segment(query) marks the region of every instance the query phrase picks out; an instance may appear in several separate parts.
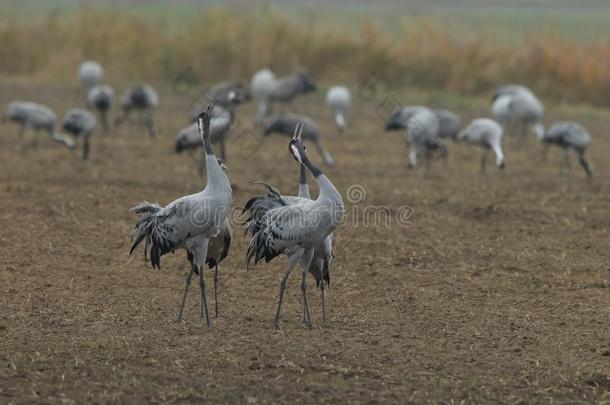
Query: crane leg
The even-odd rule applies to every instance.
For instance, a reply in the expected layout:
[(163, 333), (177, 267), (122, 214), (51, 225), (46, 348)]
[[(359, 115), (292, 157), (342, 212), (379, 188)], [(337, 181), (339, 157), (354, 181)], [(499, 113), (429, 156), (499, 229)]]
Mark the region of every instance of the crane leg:
[(302, 273), (302, 279), (301, 288), (303, 297), (304, 315), (305, 320), (304, 321), (305, 325), (311, 326), (311, 320), (307, 296), (307, 285), (306, 280), (313, 257), (314, 252), (313, 248), (309, 248), (305, 250), (301, 259)]
[(115, 119), (113, 123), (113, 126), (118, 129), (118, 128), (124, 121), (128, 117), (129, 113), (129, 110), (123, 110), (123, 112), (117, 117)]
[(548, 153), (550, 145), (548, 144), (543, 144), (542, 148), (541, 157), (541, 162), (543, 163), (547, 161)]
[(148, 130), (148, 131), (150, 138), (155, 138), (157, 134), (157, 129), (152, 116), (152, 113), (148, 112), (146, 116), (146, 123)]
[(90, 148), (90, 138), (87, 134), (84, 138), (83, 143), (83, 160), (87, 160), (89, 156)]
[(521, 136), (519, 140), (518, 145), (520, 147), (524, 147), (524, 146), (526, 142), (528, 133), (528, 129), (527, 125), (523, 124), (522, 125), (521, 132)]
[(288, 263), (287, 270), (280, 284), (280, 287), (278, 300), (274, 322), (273, 324), (275, 329), (279, 329), (279, 322), (281, 307), (286, 286), (287, 282), (292, 271), (294, 267), (299, 261), (303, 255), (304, 249), (300, 249), (288, 257)]
[(100, 110), (100, 119), (102, 126), (103, 132), (104, 134), (108, 134), (109, 131), (108, 114), (106, 110), (102, 110), (101, 112)]
[(585, 158), (584, 153), (580, 153), (579, 158), (579, 162), (585, 171), (588, 177), (590, 177), (593, 175), (593, 171), (591, 166)]
[(321, 302), (321, 309), (322, 321), (325, 322), (326, 320), (325, 298), (325, 280), (323, 280), (322, 279), (320, 288)]
[(481, 174), (485, 174), (486, 172), (486, 151), (483, 149), (481, 149), (480, 171)]
[(32, 142), (32, 147), (36, 149), (37, 149), (39, 144), (38, 145), (39, 137), (39, 130), (35, 129), (34, 132), (34, 136)]
[(409, 153), (408, 164), (408, 168), (410, 169), (414, 169), (416, 165), (417, 161), (417, 157), (419, 153), (419, 150), (414, 147), (412, 147)]
[(301, 288), (303, 299), (303, 323), (309, 326), (311, 326), (311, 321), (309, 312), (307, 296), (306, 292), (307, 288), (306, 279), (307, 272), (303, 271), (302, 273), (302, 277)]
[(26, 127), (24, 126), (20, 126), (18, 133), (19, 138), (20, 136), (19, 150), (22, 154), (26, 152), (27, 146), (27, 140), (25, 136), (26, 131)]
[(571, 149), (569, 148), (565, 148), (564, 151), (564, 156), (562, 160), (561, 167), (561, 173), (564, 174), (567, 172), (571, 171), (571, 164), (570, 159)]
[(423, 156), (424, 164), (424, 172), (427, 176), (429, 174), (431, 167), (433, 153), (430, 149), (426, 149), (424, 152)]
[(214, 272), (214, 288), (215, 308), (215, 316), (216, 318), (219, 316), (218, 313), (218, 297), (217, 293), (218, 281), (218, 264), (216, 264)]
[(191, 265), (191, 269), (187, 277), (186, 282), (185, 288), (182, 299), (181, 306), (179, 312), (177, 316), (177, 321), (180, 321), (182, 317), (183, 312), (186, 301), (188, 290), (191, 283), (194, 271), (194, 265)]
[(199, 266), (199, 281), (201, 293), (201, 317), (203, 320), (205, 314), (206, 323), (211, 328), (211, 322), (209, 317), (208, 310), (206, 291), (204, 275), (204, 266)]

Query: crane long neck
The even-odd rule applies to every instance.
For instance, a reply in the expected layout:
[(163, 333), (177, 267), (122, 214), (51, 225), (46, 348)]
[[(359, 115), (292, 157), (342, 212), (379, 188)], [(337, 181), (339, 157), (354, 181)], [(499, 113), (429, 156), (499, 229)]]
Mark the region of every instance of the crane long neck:
[(318, 200), (329, 200), (335, 205), (343, 207), (343, 201), (341, 196), (333, 184), (323, 172), (309, 160), (307, 156), (304, 156), (303, 161), (303, 165), (305, 165), (313, 175), (319, 187), (319, 193)]
[(300, 175), (298, 192), (298, 196), (304, 198), (306, 198), (311, 199), (310, 194), (306, 176), (306, 168), (302, 163), (300, 166)]
[(207, 184), (206, 188), (222, 190), (223, 191), (230, 190), (230, 184), (226, 175), (220, 166), (211, 146), (210, 137), (210, 119), (209, 117), (203, 121), (201, 135), (204, 147), (204, 159), (206, 164), (207, 180)]
[(306, 167), (307, 167), (314, 177), (317, 180), (319, 176), (323, 175), (323, 172), (316, 166), (311, 162), (307, 156), (304, 156), (302, 165)]
[(301, 164), (300, 167), (300, 175), (299, 184), (302, 185), (307, 185), (306, 170), (305, 166)]
[(201, 135), (204, 147), (205, 154), (208, 155), (214, 155), (210, 140), (210, 120), (209, 118), (203, 121), (203, 130)]

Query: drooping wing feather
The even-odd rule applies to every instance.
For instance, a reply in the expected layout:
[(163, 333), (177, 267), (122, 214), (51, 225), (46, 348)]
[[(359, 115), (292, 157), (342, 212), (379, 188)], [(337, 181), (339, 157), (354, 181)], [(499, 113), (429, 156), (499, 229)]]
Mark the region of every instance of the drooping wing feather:
[[(262, 259), (268, 262), (282, 253), (289, 248), (302, 245), (323, 236), (324, 223), (330, 222), (326, 212), (315, 205), (313, 201), (309, 200), (300, 204), (296, 204), (272, 209), (265, 214), (260, 228), (250, 242), (247, 253), (247, 260), (248, 264), (253, 258), (256, 263)], [(328, 233), (333, 230), (329, 226)]]
[(218, 229), (218, 219), (214, 214), (214, 202), (200, 193), (183, 197), (158, 210), (158, 205), (148, 204), (141, 204), (133, 209), (135, 213), (145, 213), (136, 224), (132, 238), (131, 254), (142, 241), (146, 238), (145, 251), (145, 257), (150, 259), (152, 266), (160, 269), (160, 257), (167, 253), (183, 247), (186, 239), (202, 234), (210, 236)]

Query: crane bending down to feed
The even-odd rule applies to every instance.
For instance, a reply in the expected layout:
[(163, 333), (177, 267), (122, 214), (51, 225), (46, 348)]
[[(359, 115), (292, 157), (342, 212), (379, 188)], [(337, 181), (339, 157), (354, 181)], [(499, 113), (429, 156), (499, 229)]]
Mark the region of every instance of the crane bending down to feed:
[[(213, 118), (223, 111), (229, 111), (233, 114), (237, 106), (246, 102), (250, 99), (250, 94), (247, 88), (240, 81), (229, 81), (219, 83), (211, 87), (205, 94), (206, 98), (218, 100), (213, 112)], [(202, 112), (205, 106), (202, 106), (191, 111), (189, 119), (191, 123), (196, 123), (198, 115)]]
[(225, 82), (221, 82), (216, 84), (209, 89), (208, 94), (210, 97), (217, 100), (217, 104), (225, 108), (250, 101), (251, 96), (247, 86), (240, 81), (227, 81)]
[(71, 134), (75, 137), (83, 137), (83, 158), (84, 160), (88, 159), (90, 150), (90, 138), (96, 126), (96, 121), (94, 116), (89, 111), (78, 108), (67, 110), (64, 117), (63, 126), (64, 131)]
[(208, 313), (204, 274), (204, 267), (210, 251), (210, 240), (219, 236), (226, 221), (232, 199), (229, 179), (214, 154), (209, 136), (211, 112), (215, 102), (211, 102), (198, 119), (199, 128), (206, 156), (207, 184), (201, 192), (179, 198), (164, 207), (154, 204), (143, 202), (131, 210), (141, 216), (136, 225), (132, 237), (130, 255), (141, 242), (145, 241), (144, 252), (153, 267), (160, 268), (160, 258), (165, 254), (180, 249), (186, 249), (191, 266), (177, 319), (181, 319), (193, 273), (198, 274), (201, 293), (201, 318), (205, 317), (207, 324), (212, 326)]
[(148, 130), (149, 135), (151, 138), (156, 136), (157, 130), (153, 117), (155, 109), (159, 106), (159, 97), (156, 91), (152, 87), (144, 85), (146, 86), (136, 86), (129, 89), (125, 92), (121, 98), (120, 103), (123, 111), (121, 115), (115, 119), (114, 126), (118, 128), (129, 115), (132, 110), (136, 110), (142, 113), (144, 122)]
[(338, 132), (343, 132), (347, 125), (345, 117), (348, 110), (351, 104), (351, 97), (349, 89), (344, 86), (334, 86), (328, 90), (326, 97), (326, 102), (332, 111)]
[(540, 122), (544, 114), (544, 108), (542, 104), (532, 91), (525, 86), (511, 84), (498, 87), (492, 99), (492, 112), (496, 120), (506, 129), (507, 125), (514, 123), (518, 125), (521, 133), (519, 143), (523, 144), (527, 138), (529, 128), (533, 130), (537, 137), (541, 137), (544, 133), (544, 129)]
[(306, 94), (316, 90), (316, 86), (313, 80), (308, 74), (300, 72), (292, 75), (276, 79), (271, 71), (267, 70), (263, 70), (256, 73), (252, 80), (252, 92), (257, 98), (259, 105), (259, 109), (255, 121), (257, 125), (262, 125), (263, 121), (271, 114), (273, 103), (290, 104), (295, 98), (301, 94)]
[(439, 149), (442, 157), (446, 159), (448, 154), (447, 148), (439, 138), (440, 124), (438, 116), (431, 110), (422, 106), (407, 106), (396, 109), (386, 124), (385, 131), (400, 130), (404, 130), (406, 133), (405, 141), (410, 144), (410, 148), (408, 162), (408, 168), (415, 168), (419, 155), (425, 152), (426, 161), (429, 162), (433, 152)]
[(272, 119), (266, 127), (264, 132), (265, 136), (275, 133), (278, 133), (287, 136), (292, 136), (300, 123), (302, 126), (302, 138), (313, 142), (318, 152), (327, 166), (334, 166), (334, 160), (331, 154), (326, 150), (321, 141), (321, 136), (319, 127), (315, 121), (308, 117), (288, 114)]
[[(69, 149), (73, 149), (75, 145), (73, 140), (69, 136), (59, 133), (58, 128), (58, 119), (56, 114), (49, 108), (43, 105), (31, 102), (26, 102), (19, 101), (10, 103), (6, 112), (2, 117), (2, 121), (9, 121), (14, 122), (20, 125), (19, 133), (22, 138), (27, 129), (37, 132), (42, 130), (48, 133), (54, 141), (63, 145)], [(34, 137), (34, 145), (37, 144), (38, 138)]]
[(442, 109), (433, 110), (439, 121), (439, 130), (438, 137), (442, 139), (451, 139), (456, 142), (457, 136), (460, 131), (461, 127), (461, 120), (459, 116), (455, 113), (451, 111)]
[(85, 90), (89, 90), (93, 87), (98, 85), (102, 82), (103, 74), (103, 70), (102, 66), (98, 63), (94, 61), (89, 60), (82, 63), (79, 68), (79, 77), (81, 84)]
[(297, 161), (302, 164), (314, 175), (320, 191), (317, 200), (302, 199), (298, 204), (292, 204), (270, 209), (256, 223), (255, 233), (248, 246), (246, 258), (248, 266), (252, 259), (256, 263), (261, 260), (268, 262), (279, 255), (284, 254), (288, 255), (288, 263), (286, 272), (281, 281), (274, 323), (274, 327), (278, 329), (282, 302), (287, 282), (290, 275), (297, 263), (301, 263), (302, 275), (301, 289), (302, 291), (305, 320), (307, 324), (311, 326), (311, 321), (306, 292), (306, 278), (309, 271), (316, 247), (321, 245), (340, 223), (345, 211), (345, 207), (341, 196), (329, 178), (318, 168), (309, 159), (297, 128), (295, 135), (289, 145), (290, 152)]
[(463, 141), (480, 146), (481, 154), (481, 158), (480, 167), (481, 173), (485, 173), (486, 160), (486, 156), (489, 149), (493, 150), (496, 155), (496, 164), (499, 169), (504, 169), (505, 165), (505, 160), (502, 147), (503, 128), (494, 120), (486, 118), (474, 119), (464, 130), (458, 134), (458, 141)]
[(570, 155), (572, 150), (577, 151), (579, 163), (590, 178), (593, 174), (592, 167), (585, 157), (585, 153), (590, 143), (591, 137), (587, 130), (579, 124), (572, 122), (558, 122), (551, 126), (548, 131), (538, 138), (544, 144), (554, 144), (564, 149), (564, 158), (562, 162), (561, 169), (567, 168), (571, 169), (570, 160)]
[(87, 107), (94, 110), (98, 113), (102, 128), (105, 134), (109, 131), (108, 113), (112, 106), (114, 97), (114, 92), (112, 88), (106, 85), (98, 85), (89, 90), (87, 98)]
[[(261, 182), (268, 189), (268, 194), (263, 196), (252, 197), (246, 204), (243, 212), (248, 211), (250, 217), (245, 221), (246, 228), (246, 232), (253, 236), (257, 233), (261, 226), (261, 221), (266, 213), (271, 210), (279, 207), (293, 205), (297, 206), (301, 203), (306, 202), (311, 200), (306, 175), (306, 167), (300, 164), (300, 177), (297, 197), (281, 195), (276, 189), (269, 185)], [(326, 288), (330, 283), (330, 269), (334, 256), (333, 252), (334, 244), (334, 235), (332, 233), (325, 238), (323, 242), (315, 246), (312, 260), (308, 270), (316, 281), (316, 285), (320, 288), (321, 310), (322, 321), (326, 321), (326, 313), (325, 294)], [(303, 322), (308, 323), (307, 316), (303, 305)], [(289, 257), (291, 252), (286, 253)]]

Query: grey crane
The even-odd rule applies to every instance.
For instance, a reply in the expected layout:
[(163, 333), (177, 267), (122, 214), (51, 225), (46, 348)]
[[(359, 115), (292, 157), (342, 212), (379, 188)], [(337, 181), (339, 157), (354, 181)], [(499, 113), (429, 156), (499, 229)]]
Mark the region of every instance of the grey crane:
[(519, 142), (521, 145), (526, 139), (530, 129), (539, 137), (543, 134), (544, 130), (540, 122), (544, 114), (544, 108), (541, 102), (531, 90), (526, 87), (521, 85), (510, 84), (501, 86), (497, 89), (492, 99), (492, 112), (496, 120), (506, 129), (508, 125), (515, 124), (519, 127), (521, 136)]
[(344, 86), (333, 86), (328, 91), (326, 97), (326, 102), (333, 114), (338, 132), (343, 132), (347, 126), (346, 121), (346, 114), (351, 104), (351, 95), (349, 89)]
[(93, 87), (100, 84), (102, 82), (103, 74), (103, 69), (101, 65), (97, 62), (90, 60), (82, 62), (79, 68), (79, 78), (82, 86), (87, 91)]
[[(259, 106), (264, 100), (265, 104), (260, 108), (256, 118), (256, 124), (261, 125), (265, 118), (269, 116), (272, 110), (273, 104), (278, 103), (286, 104), (291, 102), (299, 95), (309, 93), (316, 90), (316, 85), (310, 76), (301, 72), (267, 82), (260, 84), (262, 89), (263, 85), (270, 85), (261, 92), (255, 92), (253, 89), (253, 94), (264, 94), (263, 99), (259, 99)], [(254, 82), (257, 79), (255, 74)], [(269, 79), (268, 74), (266, 79)]]
[(301, 287), (306, 324), (311, 325), (311, 320), (306, 292), (307, 286), (306, 279), (314, 254), (315, 247), (323, 244), (327, 237), (334, 231), (341, 221), (345, 211), (345, 207), (341, 196), (329, 178), (309, 160), (300, 136), (296, 133), (289, 145), (289, 149), (294, 158), (308, 169), (315, 178), (320, 191), (316, 201), (303, 198), (299, 204), (290, 204), (268, 210), (257, 223), (254, 234), (247, 249), (246, 259), (248, 266), (253, 259), (255, 264), (262, 260), (267, 262), (284, 253), (288, 256), (288, 263), (286, 272), (280, 284), (278, 300), (274, 322), (274, 327), (278, 329), (282, 302), (287, 282), (290, 275), (297, 263), (301, 263), (302, 275)]
[[(230, 100), (229, 104), (226, 109), (217, 105), (213, 108), (210, 129), (210, 140), (212, 144), (220, 143), (221, 150), (220, 155), (223, 161), (227, 161), (227, 152), (226, 143), (229, 136), (232, 124), (235, 118), (234, 107), (241, 101), (233, 91), (229, 96)], [(175, 150), (177, 154), (185, 151), (192, 152), (203, 146), (196, 122), (180, 130), (176, 139)], [(203, 174), (204, 163), (202, 160), (200, 167)]]
[(88, 111), (84, 109), (77, 108), (66, 111), (63, 121), (63, 130), (77, 138), (82, 137), (83, 139), (83, 158), (84, 160), (88, 159), (90, 150), (90, 138), (96, 126), (96, 121), (94, 116)]
[[(242, 82), (236, 81), (229, 81), (219, 83), (213, 86), (207, 91), (205, 93), (205, 98), (217, 100), (217, 104), (213, 112), (213, 117), (220, 115), (226, 110), (234, 114), (236, 107), (248, 101), (251, 97), (249, 91)], [(198, 116), (205, 106), (195, 108), (190, 114), (190, 122), (196, 122)]]
[(433, 111), (437, 117), (439, 121), (439, 130), (438, 137), (442, 139), (451, 139), (455, 141), (457, 138), (457, 136), (461, 129), (461, 118), (455, 113), (451, 111), (444, 109), (435, 109)]
[(496, 164), (498, 168), (502, 170), (505, 166), (505, 158), (502, 149), (503, 128), (494, 120), (487, 118), (480, 118), (474, 120), (463, 130), (457, 135), (458, 141), (464, 141), (479, 146), (481, 151), (481, 161), (480, 166), (481, 172), (485, 172), (485, 168), (487, 151), (490, 149), (496, 154)]
[(587, 130), (582, 126), (574, 122), (557, 122), (549, 128), (547, 132), (538, 138), (544, 144), (554, 144), (564, 149), (564, 158), (561, 165), (562, 171), (565, 167), (570, 168), (570, 155), (573, 149), (577, 153), (579, 162), (589, 177), (593, 174), (592, 167), (585, 157), (585, 153), (590, 143), (591, 137)]
[[(253, 236), (257, 233), (261, 226), (260, 222), (268, 211), (272, 209), (290, 205), (298, 205), (305, 201), (311, 200), (306, 175), (306, 169), (304, 165), (300, 165), (300, 175), (298, 191), (298, 196), (282, 196), (277, 189), (265, 183), (261, 182), (268, 189), (268, 194), (260, 196), (252, 197), (245, 205), (243, 212), (248, 211), (249, 217), (245, 222), (246, 228), (246, 232)], [(334, 256), (333, 252), (334, 246), (334, 235), (332, 232), (323, 242), (315, 246), (312, 260), (308, 270), (310, 274), (314, 277), (316, 284), (320, 289), (321, 311), (322, 321), (326, 321), (325, 289), (330, 283), (330, 270)], [(303, 322), (307, 323), (307, 315), (303, 306)], [(287, 255), (291, 254), (290, 250)]]
[(309, 141), (313, 142), (318, 152), (327, 166), (334, 166), (334, 161), (330, 153), (326, 150), (321, 141), (321, 136), (318, 124), (312, 119), (308, 117), (290, 114), (286, 114), (270, 120), (264, 131), (265, 136), (275, 133), (281, 134), (287, 136), (292, 136), (297, 128), (298, 124), (302, 124), (302, 138)]
[(226, 81), (215, 84), (211, 87), (208, 92), (209, 97), (216, 99), (218, 104), (219, 105), (226, 108), (249, 101), (251, 98), (250, 91), (244, 83), (240, 81)]
[(439, 138), (440, 124), (438, 116), (429, 108), (421, 106), (407, 106), (397, 108), (386, 122), (385, 131), (404, 130), (406, 135), (404, 139), (410, 146), (408, 162), (408, 168), (415, 168), (419, 155), (425, 153), (428, 162), (435, 151), (440, 150), (441, 155), (445, 158), (447, 157), (447, 148)]
[(150, 137), (156, 137), (157, 129), (153, 117), (155, 109), (158, 107), (159, 101), (159, 97), (157, 93), (152, 87), (145, 85), (140, 85), (129, 88), (121, 98), (120, 103), (122, 110), (122, 114), (115, 119), (114, 126), (117, 127), (128, 117), (131, 111), (135, 110), (139, 111), (142, 115)]
[(255, 72), (251, 80), (250, 87), (251, 92), (257, 103), (257, 112), (255, 120), (255, 125), (260, 126), (264, 120), (270, 113), (269, 109), (271, 93), (276, 79), (274, 74), (270, 69), (266, 68)]
[(186, 249), (188, 259), (191, 264), (177, 320), (181, 319), (193, 273), (198, 273), (201, 293), (201, 319), (205, 317), (207, 324), (212, 326), (208, 312), (203, 267), (208, 257), (210, 239), (218, 237), (229, 213), (232, 197), (229, 179), (214, 154), (210, 140), (210, 129), (211, 111), (215, 102), (211, 102), (198, 119), (199, 128), (206, 156), (207, 184), (201, 192), (181, 197), (162, 208), (157, 204), (143, 202), (131, 210), (141, 216), (136, 225), (133, 234), (130, 255), (141, 242), (145, 241), (144, 251), (146, 260), (154, 267), (160, 268), (160, 258), (165, 254), (180, 249)]
[(109, 131), (108, 113), (112, 106), (114, 98), (114, 91), (110, 86), (104, 85), (97, 85), (90, 89), (87, 96), (87, 107), (94, 110), (98, 113), (99, 117), (104, 133), (110, 132)]
[[(10, 103), (5, 114), (4, 114), (1, 121), (9, 121), (14, 122), (20, 125), (20, 135), (23, 136), (26, 130), (33, 130), (37, 132), (41, 130), (47, 132), (55, 142), (60, 143), (70, 149), (73, 149), (75, 145), (73, 140), (69, 136), (59, 133), (58, 128), (58, 119), (56, 114), (49, 108), (43, 105), (37, 103), (20, 101), (16, 101)], [(37, 143), (37, 137), (33, 141)]]

